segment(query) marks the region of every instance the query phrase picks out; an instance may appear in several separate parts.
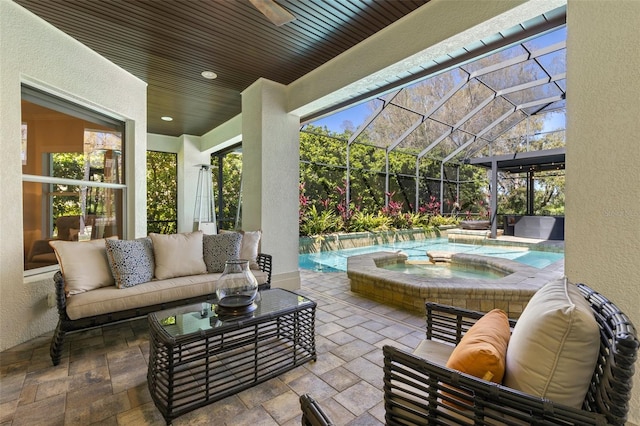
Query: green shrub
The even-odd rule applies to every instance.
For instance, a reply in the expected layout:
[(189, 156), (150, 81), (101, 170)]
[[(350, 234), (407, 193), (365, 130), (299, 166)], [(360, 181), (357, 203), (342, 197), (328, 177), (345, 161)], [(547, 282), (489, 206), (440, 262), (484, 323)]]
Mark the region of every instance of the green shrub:
[(338, 231), (339, 218), (336, 214), (329, 210), (325, 210), (319, 213), (315, 206), (311, 206), (300, 220), (300, 228), (299, 232), (301, 236), (307, 236), (325, 234), (336, 232)]
[(365, 213), (363, 212), (357, 211), (351, 216), (347, 230), (347, 232), (384, 231), (382, 230), (389, 230), (391, 222), (388, 217), (378, 214)]
[(430, 219), (430, 224), (434, 226), (453, 225), (458, 225), (460, 220), (460, 218), (452, 216), (445, 216), (437, 215), (435, 216), (431, 216)]

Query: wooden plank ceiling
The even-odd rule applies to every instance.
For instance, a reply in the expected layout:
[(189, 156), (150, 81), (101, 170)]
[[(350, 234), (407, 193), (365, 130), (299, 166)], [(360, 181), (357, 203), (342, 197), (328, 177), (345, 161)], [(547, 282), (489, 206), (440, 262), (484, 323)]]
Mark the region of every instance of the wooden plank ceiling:
[[(201, 135), (241, 112), (241, 92), (260, 77), (287, 85), (424, 4), (429, 0), (276, 0), (295, 16), (295, 20), (279, 27), (273, 24), (247, 0), (117, 0), (97, 1), (75, 0), (15, 0), (16, 2), (103, 56), (148, 83), (148, 132), (174, 136), (185, 134)], [(219, 76), (214, 80), (206, 80), (200, 75), (203, 70), (212, 70)], [(160, 116), (172, 116), (173, 122), (161, 121)]]

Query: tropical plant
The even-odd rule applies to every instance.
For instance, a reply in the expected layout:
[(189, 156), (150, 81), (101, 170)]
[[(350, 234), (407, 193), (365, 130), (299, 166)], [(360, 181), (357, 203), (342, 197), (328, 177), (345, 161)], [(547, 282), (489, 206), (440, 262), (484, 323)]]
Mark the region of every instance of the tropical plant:
[(164, 233), (168, 234), (177, 232), (177, 155), (172, 153), (168, 153), (153, 151), (147, 151), (147, 232)]
[[(63, 216), (82, 215), (81, 200), (82, 193), (80, 186), (73, 186), (56, 184), (54, 187), (54, 192), (61, 195), (54, 196), (52, 200), (53, 218)], [(53, 176), (77, 180), (81, 180), (84, 178), (85, 158), (83, 153), (53, 153), (52, 159)]]
[(337, 225), (339, 221), (338, 217), (330, 210), (324, 210), (320, 212), (317, 210), (315, 204), (307, 210), (303, 219), (300, 224), (300, 235), (318, 235), (336, 232), (338, 229)]
[[(216, 193), (216, 197), (221, 194), (221, 200), (216, 199), (216, 208), (218, 225), (220, 229), (225, 229), (230, 230), (241, 227), (240, 219), (241, 219), (238, 208), (241, 203), (242, 158), (242, 153), (232, 151), (220, 156), (214, 157), (212, 162), (213, 188), (218, 188), (221, 192)], [(220, 167), (222, 167), (222, 184), (218, 181)], [(222, 211), (219, 210), (222, 201)]]
[(387, 217), (383, 215), (374, 213), (367, 213), (360, 211), (356, 211), (351, 218), (347, 232), (363, 232), (367, 231), (371, 232), (380, 231), (385, 231), (391, 229), (391, 220)]

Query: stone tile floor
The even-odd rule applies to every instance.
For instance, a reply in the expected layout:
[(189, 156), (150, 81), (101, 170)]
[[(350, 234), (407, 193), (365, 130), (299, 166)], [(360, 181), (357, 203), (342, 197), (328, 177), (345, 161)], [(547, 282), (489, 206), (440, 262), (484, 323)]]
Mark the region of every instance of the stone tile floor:
[[(309, 393), (319, 402), (338, 425), (377, 425), (384, 424), (382, 354), (382, 345), (390, 344), (412, 351), (424, 336), (424, 317), (376, 303), (350, 292), (346, 273), (321, 273), (301, 271), (302, 286), (298, 292), (317, 302), (316, 327), (317, 362), (308, 363), (257, 386), (182, 416), (173, 421), (173, 425), (300, 425), (299, 395)], [(0, 425), (164, 425), (164, 420), (152, 401), (147, 388), (146, 377), (149, 346), (146, 318), (67, 335), (62, 362), (57, 366), (52, 366), (49, 354), (51, 332), (0, 353)]]

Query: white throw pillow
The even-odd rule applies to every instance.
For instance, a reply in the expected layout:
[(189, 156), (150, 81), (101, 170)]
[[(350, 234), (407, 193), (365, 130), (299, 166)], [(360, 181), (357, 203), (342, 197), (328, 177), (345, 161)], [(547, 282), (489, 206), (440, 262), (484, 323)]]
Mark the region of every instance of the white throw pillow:
[(506, 371), (503, 384), (517, 390), (576, 408), (581, 407), (596, 365), (599, 348), (599, 328), (589, 304), (581, 294), (578, 288), (564, 278), (547, 284), (532, 297), (515, 326), (508, 347), (506, 357)]
[(107, 256), (105, 244), (105, 239), (98, 239), (86, 241), (73, 241), (53, 240), (48, 243), (54, 250), (64, 278), (65, 286), (65, 290), (68, 295), (72, 295), (81, 293), (103, 287), (114, 285), (114, 279), (112, 275)]
[(196, 231), (191, 233), (169, 234), (162, 234), (150, 233), (149, 236), (152, 240), (155, 260), (155, 277), (158, 279), (164, 279), (183, 276), (202, 274), (207, 272), (206, 266), (203, 255), (203, 231)]

